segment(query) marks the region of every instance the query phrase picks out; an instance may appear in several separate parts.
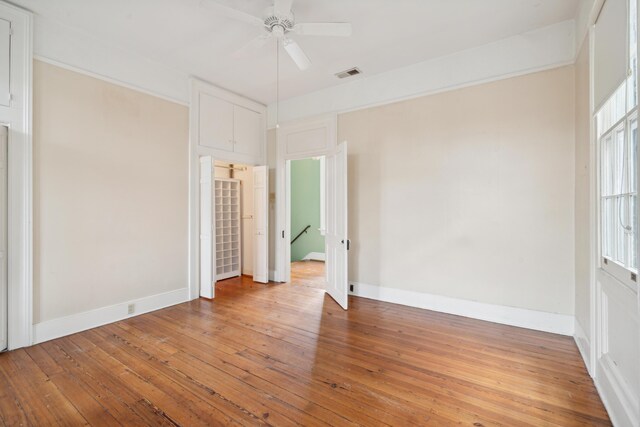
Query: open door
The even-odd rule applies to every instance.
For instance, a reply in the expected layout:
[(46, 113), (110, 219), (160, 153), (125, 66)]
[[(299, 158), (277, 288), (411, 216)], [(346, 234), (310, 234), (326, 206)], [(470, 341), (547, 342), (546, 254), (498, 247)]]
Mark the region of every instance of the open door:
[(347, 142), (342, 142), (333, 152), (326, 156), (325, 166), (326, 170), (326, 232), (325, 239), (327, 287), (326, 291), (342, 308), (347, 309), (348, 301), (348, 251), (350, 243), (347, 236), (347, 223), (348, 219), (347, 206)]
[(213, 226), (213, 211), (215, 207), (212, 195), (213, 169), (213, 160), (211, 156), (204, 156), (200, 158), (200, 266), (200, 296), (206, 298), (212, 299), (215, 295), (215, 288), (213, 278), (214, 265), (213, 248), (214, 243), (213, 240), (214, 233)]
[(254, 213), (254, 256), (253, 279), (255, 282), (268, 283), (268, 210), (268, 193), (269, 189), (268, 182), (268, 166), (257, 166), (253, 168), (253, 175)]

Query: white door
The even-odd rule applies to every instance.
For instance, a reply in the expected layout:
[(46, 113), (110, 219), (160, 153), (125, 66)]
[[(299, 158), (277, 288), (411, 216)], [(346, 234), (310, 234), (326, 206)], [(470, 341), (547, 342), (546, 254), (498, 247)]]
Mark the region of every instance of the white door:
[(269, 189), (268, 180), (268, 166), (258, 166), (253, 168), (253, 175), (254, 213), (254, 254), (253, 279), (255, 282), (268, 283), (268, 193)]
[(347, 142), (342, 142), (333, 152), (326, 156), (326, 227), (325, 244), (327, 277), (326, 292), (342, 307), (347, 310), (348, 298), (348, 254), (349, 244), (347, 226)]
[(8, 131), (6, 126), (0, 126), (0, 350), (7, 349), (7, 342), (8, 322), (7, 315), (8, 311), (7, 260), (7, 215), (8, 211), (7, 194), (7, 183), (8, 171), (7, 167)]
[(215, 295), (215, 288), (213, 278), (214, 265), (213, 248), (214, 243), (213, 240), (214, 233), (213, 224), (213, 212), (215, 208), (215, 202), (212, 196), (213, 186), (213, 160), (211, 156), (204, 156), (200, 158), (200, 261), (200, 297), (213, 299)]

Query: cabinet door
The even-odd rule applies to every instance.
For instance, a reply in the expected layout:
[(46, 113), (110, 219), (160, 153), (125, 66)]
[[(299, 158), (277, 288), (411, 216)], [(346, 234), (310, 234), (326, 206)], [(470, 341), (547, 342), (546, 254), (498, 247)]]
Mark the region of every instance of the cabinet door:
[(231, 103), (207, 94), (201, 93), (199, 97), (199, 145), (208, 147), (220, 150), (232, 152), (234, 146), (233, 139), (234, 107)]
[(235, 145), (234, 152), (258, 157), (262, 156), (262, 149), (264, 134), (262, 114), (256, 112), (236, 105), (234, 105), (234, 135)]

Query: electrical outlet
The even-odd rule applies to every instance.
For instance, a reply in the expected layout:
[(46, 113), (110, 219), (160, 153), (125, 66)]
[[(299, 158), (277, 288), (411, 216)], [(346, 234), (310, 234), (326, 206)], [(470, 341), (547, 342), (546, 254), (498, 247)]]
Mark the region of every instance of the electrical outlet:
[(128, 314), (134, 314), (135, 310), (135, 304), (129, 304), (128, 307)]
[(349, 286), (349, 291), (353, 293), (354, 291), (354, 286), (355, 285), (351, 284)]

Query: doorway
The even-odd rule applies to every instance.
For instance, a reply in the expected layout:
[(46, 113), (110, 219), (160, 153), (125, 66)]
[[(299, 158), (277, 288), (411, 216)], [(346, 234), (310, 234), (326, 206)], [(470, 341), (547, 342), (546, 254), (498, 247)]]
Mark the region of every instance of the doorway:
[(268, 171), (266, 166), (254, 166), (215, 159), (211, 156), (201, 156), (200, 163), (200, 296), (211, 299), (215, 297), (216, 282), (246, 276), (255, 282), (268, 283), (268, 193)]
[(291, 279), (292, 283), (324, 289), (326, 285), (325, 252), (325, 183), (324, 178), (325, 156), (288, 161), (289, 176), (290, 210), (289, 215), (292, 238), (290, 245)]
[(347, 141), (337, 143), (337, 117), (332, 115), (281, 124), (276, 130), (276, 231), (274, 235), (276, 242), (276, 251), (274, 276), (276, 281), (289, 283), (292, 279), (291, 262), (291, 242), (301, 230), (292, 230), (291, 219), (291, 161), (320, 157), (324, 157), (324, 170), (325, 206), (320, 211), (324, 212), (325, 274), (325, 290), (342, 308), (347, 309), (349, 288), (348, 275), (348, 251), (351, 243), (348, 238), (347, 185)]

